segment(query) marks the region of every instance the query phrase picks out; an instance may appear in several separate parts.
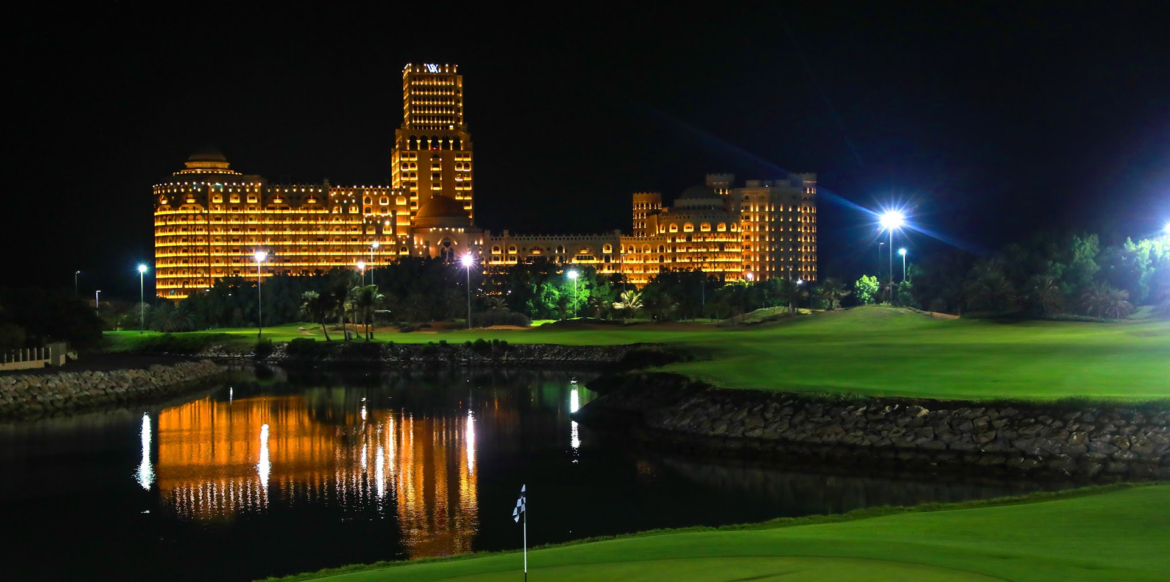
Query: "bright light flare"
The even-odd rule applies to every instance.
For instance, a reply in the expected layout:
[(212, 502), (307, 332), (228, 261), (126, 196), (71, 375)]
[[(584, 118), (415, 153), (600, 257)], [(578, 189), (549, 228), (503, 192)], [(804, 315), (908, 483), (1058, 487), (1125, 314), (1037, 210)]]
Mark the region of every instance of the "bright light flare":
[(474, 256), (469, 253), (461, 256), (460, 261), (462, 265), (466, 268), (470, 268), (475, 264), (475, 260)]
[(254, 252), (254, 258), (257, 263), (261, 263), (265, 261), (267, 257), (267, 252), (262, 250)]
[(579, 275), (577, 271), (573, 270), (572, 270), (568, 272), (568, 277), (571, 279), (575, 280), (577, 279)]
[(901, 248), (898, 250), (898, 254), (902, 256), (906, 256), (907, 255), (907, 251), (905, 248)]
[(754, 279), (754, 274), (755, 273), (749, 272), (745, 274), (748, 281), (753, 281)]
[(878, 218), (883, 230), (894, 230), (899, 229), (905, 225), (906, 221), (905, 215), (902, 211), (896, 210), (886, 210)]
[(147, 270), (147, 266), (143, 264), (139, 264), (137, 268), (138, 272), (144, 274)]
[(378, 249), (380, 247), (380, 243), (379, 241), (375, 241), (371, 244), (374, 249)]
[(357, 264), (357, 268), (364, 271), (366, 264), (364, 261), (358, 261)]

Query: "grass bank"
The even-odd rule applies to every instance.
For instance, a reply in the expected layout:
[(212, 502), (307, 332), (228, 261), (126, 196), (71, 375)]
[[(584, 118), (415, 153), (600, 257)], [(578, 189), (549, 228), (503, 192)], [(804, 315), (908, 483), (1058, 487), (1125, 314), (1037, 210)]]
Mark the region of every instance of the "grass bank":
[[(528, 553), (532, 580), (661, 580), (706, 581), (780, 578), (795, 581), (832, 580), (871, 581), (971, 581), (1012, 580), (1018, 582), (1062, 580), (1093, 581), (1162, 581), (1170, 567), (1170, 538), (1164, 534), (1170, 519), (1170, 486), (1116, 486), (1059, 494), (1040, 494), (1013, 500), (896, 509), (882, 508), (835, 516), (794, 519), (734, 528), (653, 533), (541, 549)], [(338, 582), (427, 581), (458, 579), (473, 581), (515, 580), (520, 576), (521, 555), (516, 552), (432, 561), (354, 567), (283, 579)]]
[[(1135, 402), (1170, 398), (1170, 322), (1117, 323), (1055, 322), (1012, 322), (933, 318), (919, 313), (892, 308), (870, 307), (793, 318), (759, 325), (721, 327), (710, 324), (548, 325), (522, 330), (460, 330), (403, 333), (379, 329), (376, 340), (404, 343), (437, 342), (461, 343), (476, 339), (572, 345), (605, 345), (639, 343), (666, 343), (685, 347), (701, 355), (700, 360), (671, 365), (664, 368), (728, 388), (972, 400), (1014, 399), (1040, 401), (1074, 398)], [(236, 329), (205, 333), (177, 334), (192, 342), (255, 342), (255, 329)], [(323, 339), (319, 326), (293, 325), (265, 329), (265, 336), (277, 342), (306, 337)], [(107, 334), (110, 350), (133, 351), (157, 333), (115, 332)]]

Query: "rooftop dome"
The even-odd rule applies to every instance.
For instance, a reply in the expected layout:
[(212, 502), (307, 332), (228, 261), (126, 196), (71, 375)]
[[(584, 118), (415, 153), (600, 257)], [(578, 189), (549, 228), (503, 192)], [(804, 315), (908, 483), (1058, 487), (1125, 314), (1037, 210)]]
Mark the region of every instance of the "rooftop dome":
[(192, 162), (215, 162), (226, 163), (227, 161), (224, 155), (218, 149), (209, 145), (202, 148), (198, 151), (189, 156), (187, 161)]
[(722, 200), (721, 196), (713, 190), (705, 185), (699, 184), (690, 187), (683, 191), (679, 198), (680, 200), (687, 199), (707, 199)]
[(692, 210), (697, 211), (722, 210), (724, 207), (725, 198), (710, 188), (704, 185), (696, 185), (688, 188), (676, 199), (674, 208), (678, 210)]
[(420, 208), (415, 218), (415, 226), (420, 228), (465, 227), (471, 226), (471, 219), (462, 202), (440, 195), (435, 195)]

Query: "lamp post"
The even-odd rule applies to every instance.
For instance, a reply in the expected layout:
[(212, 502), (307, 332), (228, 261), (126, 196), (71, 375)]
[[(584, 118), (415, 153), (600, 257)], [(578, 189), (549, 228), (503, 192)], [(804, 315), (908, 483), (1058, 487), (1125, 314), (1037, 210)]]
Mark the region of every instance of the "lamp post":
[(253, 254), (257, 265), (258, 319), (258, 342), (262, 337), (262, 295), (261, 291), (262, 281), (262, 264), (266, 259), (267, 255), (266, 251), (258, 250)]
[(74, 277), (75, 287), (75, 297), (79, 296), (78, 279), (78, 277), (82, 271), (76, 269)]
[(139, 264), (137, 268), (140, 275), (140, 334), (144, 333), (144, 310), (145, 306), (144, 301), (144, 275), (147, 269), (146, 264)]
[(366, 263), (359, 260), (356, 265), (361, 275), (361, 284), (363, 285), (365, 284), (364, 271), (366, 267)]
[(746, 278), (750, 285), (754, 280), (754, 273), (750, 272), (746, 272)]
[(905, 282), (907, 277), (906, 264), (907, 251), (905, 248), (901, 248), (898, 250), (898, 254), (901, 255), (903, 263), (903, 276), (902, 281)]
[(877, 279), (881, 280), (880, 279), (880, 261), (882, 253), (882, 249), (885, 244), (884, 242), (879, 242), (877, 259), (876, 268), (877, 269), (876, 273)]
[(470, 268), (475, 264), (474, 256), (469, 252), (462, 256), (460, 260), (462, 265), (465, 267), (467, 275), (467, 323), (468, 329), (471, 329), (471, 313), (470, 274)]
[(95, 290), (95, 313), (100, 315), (100, 296), (101, 290)]
[(889, 267), (888, 280), (887, 301), (892, 303), (892, 267), (893, 245), (893, 236), (895, 230), (902, 227), (905, 222), (905, 216), (903, 212), (896, 210), (889, 210), (882, 213), (880, 217), (880, 223), (883, 229), (889, 231), (889, 242), (890, 246), (889, 255)]
[(579, 275), (576, 270), (570, 270), (568, 273), (569, 278), (573, 280), (574, 286), (574, 295), (573, 299), (574, 303), (574, 317), (578, 316), (577, 315), (577, 310), (576, 306), (577, 298), (577, 280)]
[(371, 244), (370, 259), (370, 267), (371, 271), (370, 284), (373, 285), (374, 283), (373, 275), (374, 265), (374, 254), (376, 250), (380, 248), (380, 242), (376, 240)]

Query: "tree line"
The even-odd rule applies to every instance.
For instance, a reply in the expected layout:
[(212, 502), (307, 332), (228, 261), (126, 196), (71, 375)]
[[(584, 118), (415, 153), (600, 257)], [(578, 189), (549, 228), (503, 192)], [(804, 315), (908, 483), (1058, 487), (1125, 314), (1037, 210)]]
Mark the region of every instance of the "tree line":
[[(977, 313), (1037, 317), (1076, 315), (1108, 319), (1129, 317), (1139, 306), (1150, 305), (1157, 314), (1170, 315), (1170, 237), (1157, 237), (1103, 246), (1096, 234), (1057, 235), (1043, 232), (1022, 243), (1009, 244), (990, 256), (978, 256), (955, 250), (933, 254), (909, 273), (908, 281), (895, 283), (892, 303), (955, 314)], [(862, 276), (853, 287), (859, 303), (870, 303), (889, 299), (892, 295), (886, 285), (871, 276)]]

